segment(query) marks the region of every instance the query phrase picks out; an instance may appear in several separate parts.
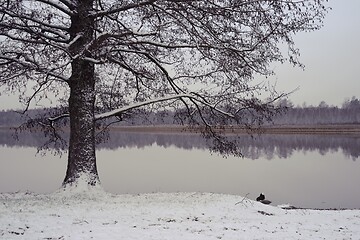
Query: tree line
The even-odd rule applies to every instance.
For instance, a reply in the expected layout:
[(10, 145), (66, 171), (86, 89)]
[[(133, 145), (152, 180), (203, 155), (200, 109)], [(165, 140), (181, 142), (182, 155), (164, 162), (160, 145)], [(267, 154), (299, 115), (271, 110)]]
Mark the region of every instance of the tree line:
[(341, 107), (334, 106), (330, 106), (323, 101), (317, 106), (305, 106), (307, 105), (293, 107), (295, 106), (292, 103), (286, 100), (281, 103), (286, 108), (286, 112), (280, 115), (275, 116), (273, 120), (274, 124), (295, 125), (307, 125), (312, 124), (316, 125), (323, 124), (360, 124), (360, 100), (355, 97), (351, 97), (353, 98), (344, 101)]
[[(308, 125), (331, 124), (360, 124), (360, 99), (353, 97), (351, 99), (345, 100), (341, 106), (331, 106), (323, 101), (317, 106), (308, 106), (304, 104), (301, 106), (296, 106), (290, 101), (285, 99), (277, 103), (284, 109), (279, 114), (275, 115), (271, 121), (264, 124), (287, 125)], [(148, 111), (127, 116), (124, 116), (116, 122), (115, 121), (114, 126), (152, 125), (168, 125), (177, 124), (176, 117), (176, 112), (168, 110), (161, 111), (156, 111), (152, 112)], [(21, 125), (26, 119), (35, 118), (47, 111), (51, 111), (51, 109), (33, 109), (24, 114), (18, 112), (13, 110), (4, 110), (0, 111), (0, 126), (15, 127)]]

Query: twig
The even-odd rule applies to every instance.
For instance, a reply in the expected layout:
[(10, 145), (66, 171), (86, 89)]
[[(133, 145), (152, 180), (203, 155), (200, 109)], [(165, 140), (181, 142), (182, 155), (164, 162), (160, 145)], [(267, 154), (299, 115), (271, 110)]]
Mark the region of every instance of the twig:
[(243, 203), (244, 200), (249, 198), (246, 197), (250, 194), (251, 193), (247, 193), (245, 196), (245, 197), (242, 197), (244, 198), (240, 201), (234, 204), (236, 205), (242, 203)]

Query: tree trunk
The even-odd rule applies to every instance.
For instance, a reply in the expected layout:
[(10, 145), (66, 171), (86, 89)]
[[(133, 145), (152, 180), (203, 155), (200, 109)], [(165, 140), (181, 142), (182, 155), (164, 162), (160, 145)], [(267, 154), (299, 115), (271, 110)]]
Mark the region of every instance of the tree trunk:
[(86, 46), (93, 40), (94, 30), (94, 20), (88, 15), (92, 8), (93, 0), (87, 0), (85, 1), (79, 1), (78, 5), (77, 14), (71, 17), (71, 25), (69, 30), (72, 39), (81, 36), (73, 43), (69, 49), (73, 56), (77, 56), (72, 63), (72, 74), (69, 80), (70, 93), (69, 102), (70, 126), (70, 135), (67, 172), (62, 186), (73, 185), (78, 185), (80, 180), (90, 185), (96, 185), (99, 181), (96, 164), (95, 145), (95, 122), (94, 118), (95, 100), (95, 69), (94, 64), (88, 61), (84, 60), (84, 57), (91, 57), (91, 52), (87, 51)]
[(98, 181), (98, 174), (96, 165), (95, 144), (95, 133), (94, 110), (95, 95), (94, 86), (94, 67), (89, 63), (80, 60), (79, 63), (73, 63), (74, 67), (79, 70), (78, 74), (71, 80), (70, 85), (69, 111), (70, 115), (70, 135), (67, 170), (63, 185), (71, 185), (79, 180), (84, 181), (91, 185), (95, 185)]

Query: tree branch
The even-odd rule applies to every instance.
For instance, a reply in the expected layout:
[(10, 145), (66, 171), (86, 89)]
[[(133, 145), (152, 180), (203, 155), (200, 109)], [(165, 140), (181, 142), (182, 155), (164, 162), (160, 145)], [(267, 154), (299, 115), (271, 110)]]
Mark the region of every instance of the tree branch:
[(144, 2), (129, 4), (124, 6), (120, 6), (116, 5), (110, 9), (102, 11), (99, 11), (92, 14), (90, 16), (94, 18), (102, 17), (108, 15), (125, 11), (135, 8), (136, 8), (148, 5), (157, 1), (159, 0), (149, 0)]
[(75, 14), (75, 12), (69, 9), (67, 9), (60, 5), (60, 2), (64, 4), (65, 6), (70, 7), (74, 7), (74, 5), (69, 1), (65, 1), (63, 0), (59, 2), (58, 1), (50, 0), (38, 0), (38, 1), (51, 6), (70, 16), (71, 16)]
[(66, 113), (67, 114), (58, 115), (60, 116), (52, 117), (51, 117), (47, 119), (51, 122), (54, 122), (63, 118), (71, 117), (70, 116), (70, 114)]
[(175, 99), (188, 98), (192, 98), (193, 96), (189, 94), (177, 94), (179, 95), (174, 95), (160, 98), (149, 100), (142, 102), (137, 103), (127, 106), (105, 113), (95, 115), (95, 120), (99, 120), (107, 118), (118, 115), (129, 110), (152, 104), (162, 102), (171, 100)]

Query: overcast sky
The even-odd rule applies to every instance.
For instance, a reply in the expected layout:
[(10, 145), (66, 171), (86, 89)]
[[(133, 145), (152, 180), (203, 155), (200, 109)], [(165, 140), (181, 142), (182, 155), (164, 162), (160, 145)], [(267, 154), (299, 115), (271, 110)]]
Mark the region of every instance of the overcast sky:
[[(360, 0), (330, 0), (328, 4), (332, 9), (327, 16), (324, 23), (324, 27), (319, 31), (307, 33), (300, 33), (295, 38), (297, 46), (300, 48), (301, 55), (300, 60), (306, 66), (304, 71), (286, 64), (275, 66), (276, 76), (271, 78), (272, 83), (276, 82), (277, 90), (285, 92), (289, 92), (299, 87), (299, 89), (288, 98), (296, 105), (301, 105), (306, 102), (307, 105), (313, 105), (317, 106), (322, 100), (331, 105), (341, 106), (344, 100), (354, 96), (360, 98), (360, 78), (359, 80), (360, 69)], [(18, 98), (3, 95), (0, 99), (0, 109), (19, 108)]]
[(295, 39), (297, 45), (300, 49), (301, 55), (300, 59), (305, 65), (305, 71), (286, 65), (280, 65), (275, 68), (277, 76), (273, 78), (277, 84), (277, 89), (287, 92), (299, 87), (299, 90), (292, 94), (289, 98), (293, 103), (301, 105), (305, 102), (309, 105), (313, 105), (317, 106), (322, 100), (331, 105), (336, 105), (341, 106), (345, 99), (354, 96), (360, 98), (360, 80), (359, 76), (360, 72), (360, 0), (330, 0), (328, 4), (332, 9), (328, 14), (324, 22), (324, 26), (321, 30), (314, 32), (298, 34)]

